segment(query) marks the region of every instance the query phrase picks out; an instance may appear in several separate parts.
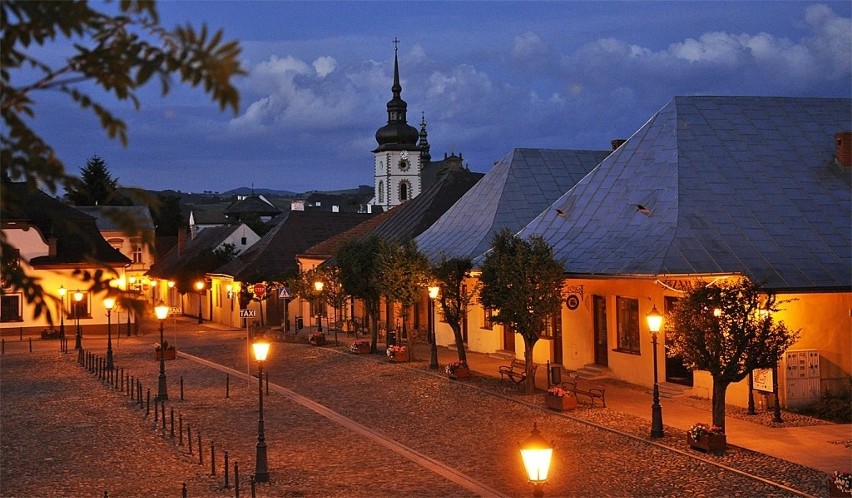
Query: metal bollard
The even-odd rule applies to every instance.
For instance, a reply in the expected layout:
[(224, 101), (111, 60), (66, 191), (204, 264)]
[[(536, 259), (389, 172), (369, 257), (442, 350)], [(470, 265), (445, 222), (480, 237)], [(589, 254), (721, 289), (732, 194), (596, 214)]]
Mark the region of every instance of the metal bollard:
[(199, 461), (199, 465), (203, 465), (203, 454), (202, 441), (200, 429), (197, 433), (197, 442)]
[(159, 407), (158, 403), (160, 402), (159, 398), (155, 397), (154, 400), (154, 412), (155, 416), (154, 420), (155, 426), (155, 428), (157, 424), (159, 419), (158, 414), (159, 416)]
[(170, 407), (170, 437), (173, 438), (175, 437), (174, 424), (174, 409)]
[(182, 498), (187, 498), (187, 486), (185, 482), (184, 482), (182, 486)]
[(29, 352), (31, 353), (33, 352), (32, 343), (32, 337), (28, 338), (29, 342)]
[(226, 374), (226, 399), (229, 399), (229, 393), (230, 379), (229, 374)]
[(234, 482), (235, 494), (235, 498), (239, 498), (239, 466), (237, 461), (235, 461), (234, 464)]
[(143, 391), (141, 380), (137, 379), (137, 398), (139, 405), (140, 408), (143, 408), (144, 404), (144, 402), (142, 396), (142, 389)]
[(256, 498), (256, 481), (255, 474), (251, 474), (250, 485), (251, 498)]
[(179, 414), (179, 446), (183, 446), (183, 425), (182, 414)]
[(135, 384), (135, 378), (131, 375), (130, 374), (127, 389), (128, 387), (128, 393), (130, 396), (132, 401), (135, 401), (135, 395), (136, 391)]
[(165, 435), (166, 430), (166, 426), (165, 405), (165, 400), (161, 400), (161, 417), (162, 423), (161, 428), (163, 432), (163, 435)]
[(123, 392), (125, 391), (125, 376), (124, 369), (123, 366), (120, 370), (120, 391)]
[(147, 418), (150, 414), (150, 407), (151, 395), (150, 388), (147, 388), (147, 394), (145, 407), (146, 409), (146, 416)]
[(187, 437), (189, 445), (189, 455), (193, 454), (192, 441), (192, 437), (191, 428), (190, 424), (187, 424)]
[(0, 354), (5, 354), (5, 339), (0, 339)]
[(212, 476), (216, 476), (215, 453), (215, 442), (211, 440), (211, 474)]
[(229, 455), (228, 450), (224, 451), (224, 486), (226, 489), (229, 488)]
[(184, 399), (184, 381), (183, 376), (180, 376), (180, 400), (183, 401)]

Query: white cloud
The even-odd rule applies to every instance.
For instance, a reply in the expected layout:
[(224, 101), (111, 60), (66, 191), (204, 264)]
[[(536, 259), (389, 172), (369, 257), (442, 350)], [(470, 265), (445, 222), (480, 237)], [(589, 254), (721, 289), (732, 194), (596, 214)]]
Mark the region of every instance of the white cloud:
[(317, 74), (320, 78), (324, 78), (335, 70), (337, 66), (337, 62), (335, 58), (328, 56), (318, 58), (313, 62), (313, 66)]

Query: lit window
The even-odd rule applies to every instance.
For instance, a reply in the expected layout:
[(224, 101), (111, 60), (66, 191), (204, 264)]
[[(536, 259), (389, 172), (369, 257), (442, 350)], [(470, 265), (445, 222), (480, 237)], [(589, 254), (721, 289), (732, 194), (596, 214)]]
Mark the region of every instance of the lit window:
[(143, 256), (142, 245), (137, 243), (132, 246), (132, 259), (133, 263), (143, 263)]
[(640, 352), (639, 335), (639, 325), (638, 300), (629, 298), (616, 297), (617, 315), (617, 346), (618, 350), (637, 354)]
[(493, 322), (492, 320), (495, 309), (486, 307), (484, 310), (484, 319), (483, 328), (490, 330), (493, 328)]

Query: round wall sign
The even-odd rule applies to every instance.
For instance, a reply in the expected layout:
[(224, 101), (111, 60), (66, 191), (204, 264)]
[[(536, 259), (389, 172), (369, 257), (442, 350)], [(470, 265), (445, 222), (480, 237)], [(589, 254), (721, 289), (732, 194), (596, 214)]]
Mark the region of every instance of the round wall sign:
[(566, 299), (566, 306), (567, 306), (569, 310), (575, 310), (579, 307), (580, 301), (579, 297), (575, 294), (570, 294)]

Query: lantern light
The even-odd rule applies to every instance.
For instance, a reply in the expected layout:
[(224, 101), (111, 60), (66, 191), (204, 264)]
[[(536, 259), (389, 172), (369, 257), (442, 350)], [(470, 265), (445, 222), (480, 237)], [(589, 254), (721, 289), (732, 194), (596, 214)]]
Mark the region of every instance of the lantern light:
[(541, 436), (535, 423), (534, 427), (529, 437), (525, 440), (520, 449), (521, 454), (526, 471), (530, 482), (534, 487), (534, 491), (533, 495), (538, 497), (543, 496), (543, 491), (542, 486), (547, 481), (549, 469), (553, 452), (553, 446)]
[(167, 318), (169, 314), (170, 308), (169, 306), (165, 305), (165, 303), (161, 300), (158, 305), (154, 307), (156, 316), (159, 320), (163, 320)]
[(263, 337), (258, 337), (252, 344), (253, 349), (256, 361), (262, 362), (265, 361), (269, 352), (270, 347), (270, 343)]
[(314, 287), (317, 292), (322, 292), (324, 287), (324, 282), (319, 280), (314, 282)]
[(652, 334), (656, 334), (660, 331), (663, 319), (663, 316), (657, 311), (655, 304), (652, 309), (646, 316), (647, 321), (649, 329)]
[(105, 298), (104, 298), (103, 302), (105, 309), (110, 310), (112, 310), (114, 307), (116, 299), (113, 297), (107, 297)]
[(430, 299), (436, 299), (438, 296), (440, 288), (437, 286), (429, 286), (428, 289), (428, 294)]

